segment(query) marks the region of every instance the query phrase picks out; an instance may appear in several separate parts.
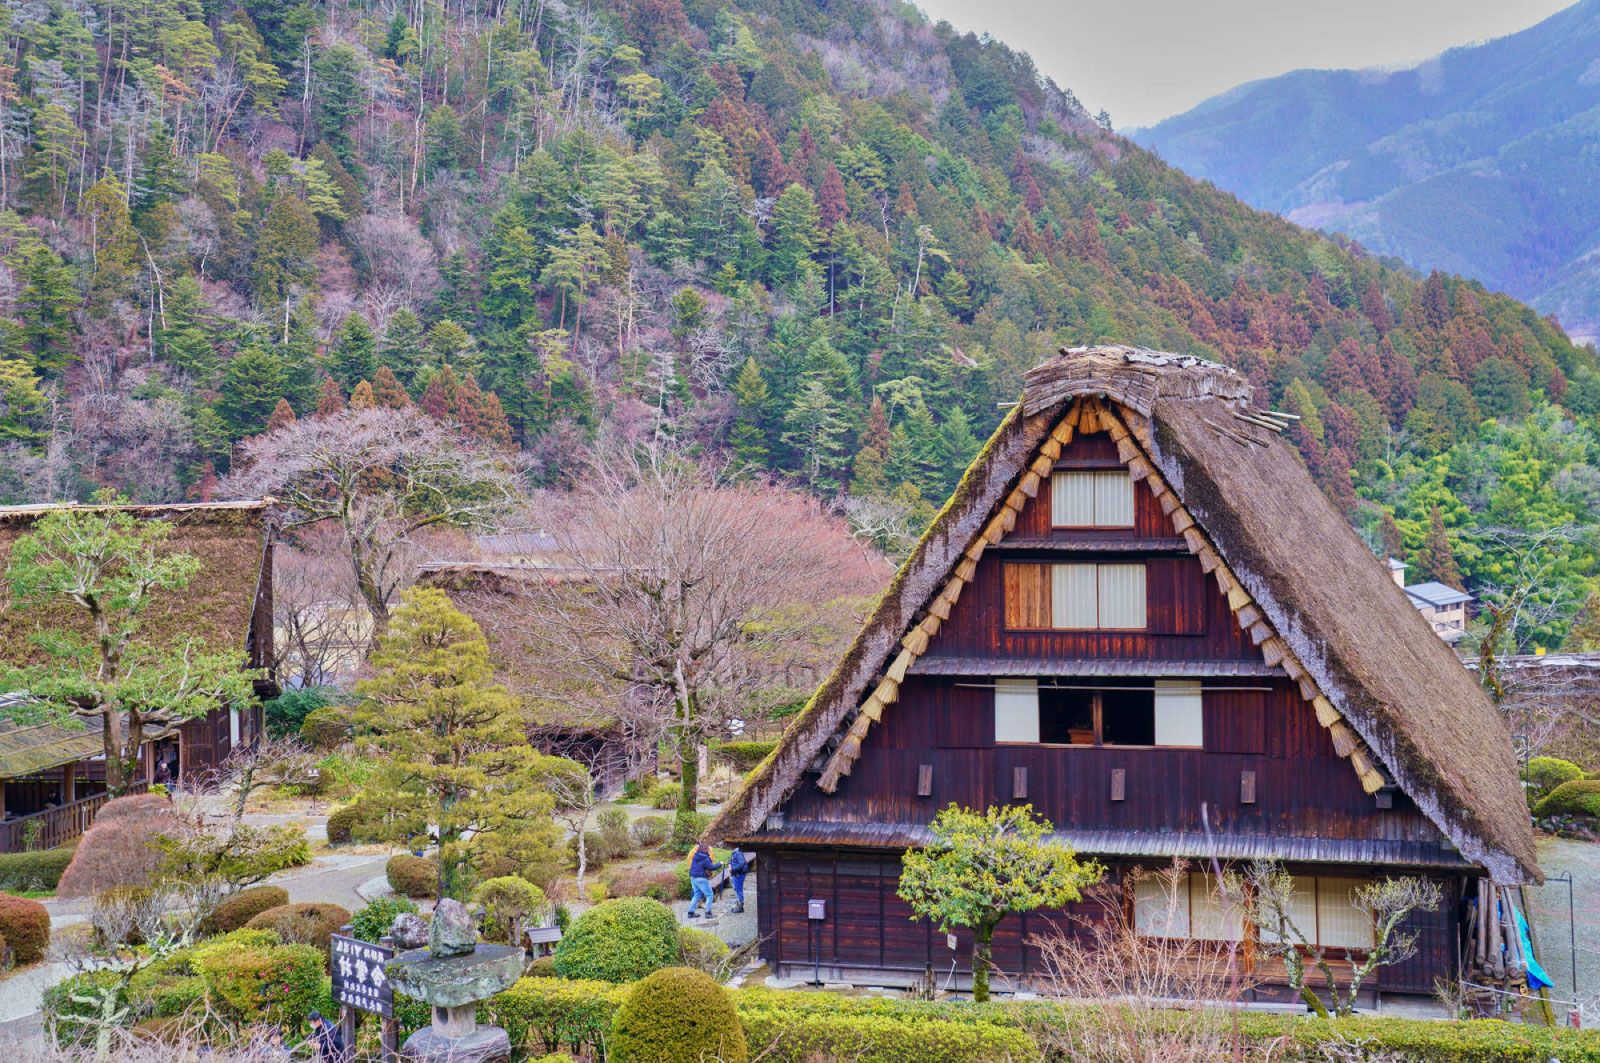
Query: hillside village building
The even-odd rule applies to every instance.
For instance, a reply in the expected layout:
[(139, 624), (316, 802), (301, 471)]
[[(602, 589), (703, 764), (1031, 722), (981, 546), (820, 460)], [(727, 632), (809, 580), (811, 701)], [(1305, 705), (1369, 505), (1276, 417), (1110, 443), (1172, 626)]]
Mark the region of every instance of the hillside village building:
[[(757, 852), (763, 956), (779, 974), (894, 985), (969, 964), (971, 933), (957, 933), (957, 954), (896, 895), (902, 853), (931, 839), (928, 824), (943, 807), (1030, 803), (1080, 855), (1100, 860), (1137, 932), (1240, 942), (1267, 999), (1282, 995), (1282, 973), (1254, 956), (1255, 930), (1223, 907), (1203, 876), (1193, 875), (1176, 925), (1129, 871), (1185, 860), (1280, 860), (1302, 885), (1294, 916), (1338, 957), (1370, 947), (1372, 930), (1349, 903), (1352, 889), (1378, 875), (1417, 874), (1439, 882), (1445, 903), (1408, 921), (1419, 945), (1414, 958), (1380, 972), (1377, 991), (1424, 994), (1458, 971), (1468, 914), (1497, 887), (1541, 880), (1508, 729), (1483, 691), (1312, 481), (1274, 415), (1252, 405), (1249, 381), (1219, 364), (1110, 346), (1067, 353), (1029, 372), (1024, 397), (988, 442), (834, 671), (705, 835)], [(995, 960), (1015, 985), (1039, 971), (1040, 956), (1028, 938), (1068, 924), (1060, 911), (1009, 917), (995, 935)], [(1096, 901), (1065, 913), (1093, 917)]]
[[(275, 697), (272, 588), (274, 529), (266, 501), (130, 507), (143, 519), (172, 523), (165, 549), (196, 555), (201, 567), (184, 591), (156, 595), (142, 616), (144, 638), (194, 637), (212, 648), (243, 650), (247, 667), (265, 670), (255, 687), (258, 699)], [(43, 723), (29, 725), (3, 722), (7, 709), (17, 710), (29, 699), (24, 691), (0, 692), (0, 852), (57, 845), (83, 833), (106, 798), (103, 744), (98, 716), (82, 721), (83, 725)], [(142, 749), (139, 790), (155, 778), (162, 763), (178, 782), (219, 767), (235, 749), (255, 743), (263, 728), (260, 701), (250, 708), (225, 707), (182, 723), (151, 729)], [(47, 630), (84, 622), (65, 604), (18, 606), (0, 586), (0, 658), (12, 663), (41, 663), (47, 657), (36, 636)], [(51, 506), (0, 507), (0, 576), (5, 572), (12, 547)]]
[(1428, 620), (1436, 635), (1453, 646), (1465, 636), (1469, 604), (1476, 599), (1470, 594), (1436, 581), (1430, 581), (1414, 584), (1405, 584), (1404, 573), (1408, 565), (1394, 558), (1389, 558), (1387, 564), (1396, 584), (1401, 586), (1423, 617)]

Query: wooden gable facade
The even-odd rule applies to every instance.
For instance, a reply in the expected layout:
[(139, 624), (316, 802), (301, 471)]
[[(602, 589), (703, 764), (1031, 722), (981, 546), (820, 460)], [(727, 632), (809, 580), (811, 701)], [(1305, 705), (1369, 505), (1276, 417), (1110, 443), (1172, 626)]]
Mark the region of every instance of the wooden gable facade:
[[(1487, 869), (1458, 848), (1431, 807), (1420, 806), (1384, 755), (1384, 735), (1359, 733), (1333, 699), (1349, 700), (1340, 684), (1320, 681), (1296, 647), (1305, 631), (1280, 632), (1271, 595), (1254, 596), (1197, 513), (1184, 504), (1171, 461), (1165, 476), (1150, 415), (1090, 385), (1003, 424), (935, 529), (902, 571), (852, 653), (709, 832), (759, 852), (760, 928), (775, 971), (896, 984), (952, 966), (946, 941), (896, 897), (901, 852), (929, 840), (928, 824), (942, 808), (1029, 804), (1081, 853), (1099, 859), (1136, 928), (1142, 916), (1130, 871), (1185, 861), (1277, 859), (1303, 881), (1318, 939), (1335, 950), (1360, 947), (1363, 928), (1350, 922), (1349, 891), (1375, 874), (1411, 872), (1438, 879), (1445, 903), (1411, 921), (1420, 946), (1412, 960), (1384, 971), (1377, 991), (1427, 993), (1456, 967), (1460, 937), (1455, 912)], [(995, 937), (995, 961), (1012, 981), (1025, 981), (1040, 964), (1030, 938), (1094, 913), (1103, 901), (1007, 919)], [(1133, 352), (1086, 352), (1114, 367), (1133, 356), (1176, 391), (1197, 385), (1210, 402), (1229, 371)], [(1248, 937), (1249, 929), (1214, 918), (1199, 879), (1187, 925), (1194, 938)], [(959, 935), (957, 971), (966, 969), (971, 941)], [(1380, 565), (1362, 550), (1355, 558), (1387, 581)], [(1391, 614), (1416, 619), (1398, 593)], [(825, 900), (823, 919), (808, 918), (810, 900)], [(1274, 993), (1272, 972), (1258, 971), (1267, 998)], [(1276, 433), (1265, 417), (1248, 438)]]

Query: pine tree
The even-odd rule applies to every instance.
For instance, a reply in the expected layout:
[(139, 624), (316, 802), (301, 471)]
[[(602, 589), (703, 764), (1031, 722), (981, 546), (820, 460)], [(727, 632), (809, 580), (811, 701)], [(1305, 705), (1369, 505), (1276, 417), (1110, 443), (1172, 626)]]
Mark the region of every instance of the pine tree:
[(56, 253), (41, 244), (24, 254), (21, 270), (26, 279), (22, 291), (16, 296), (15, 311), (21, 325), (20, 334), (25, 347), (26, 359), (31, 367), (45, 373), (59, 372), (70, 364), (74, 356), (72, 340), (76, 330), (72, 313), (80, 300), (70, 272)]
[(1380, 535), (1384, 552), (1387, 558), (1391, 558), (1404, 562), (1406, 558), (1404, 539), (1391, 511), (1384, 510), (1380, 519)]
[(331, 377), (324, 376), (322, 383), (321, 392), (314, 415), (320, 417), (330, 416), (339, 412), (345, 408), (344, 398), (338, 383)]
[(427, 355), (426, 333), (421, 322), (409, 309), (401, 309), (390, 318), (378, 356), (378, 362), (392, 371), (397, 380), (408, 387), (414, 383), (417, 375), (426, 363)]
[(439, 318), (448, 318), (467, 325), (477, 324), (479, 302), (472, 272), (465, 251), (458, 249), (447, 257), (440, 271), (441, 290), (432, 310)]
[(446, 365), (431, 376), (419, 404), (427, 414), (437, 420), (446, 420), (452, 416), (456, 407), (456, 396), (459, 385), (457, 376), (451, 366)]
[(334, 380), (347, 389), (352, 388), (360, 381), (368, 379), (373, 375), (376, 362), (377, 340), (362, 314), (353, 312), (346, 317), (334, 342), (328, 358), (327, 370)]
[(824, 493), (837, 490), (840, 485), (839, 477), (846, 426), (839, 413), (837, 404), (821, 378), (812, 378), (802, 386), (787, 416), (787, 428), (782, 437), (782, 442), (798, 454), (802, 463), (801, 478), (811, 489)]
[(1458, 590), (1464, 590), (1463, 579), (1454, 555), (1439, 505), (1435, 503), (1430, 510), (1428, 531), (1418, 559), (1422, 577), (1426, 580), (1433, 580)]
[(539, 275), (546, 259), (544, 248), (529, 230), (522, 210), (514, 203), (509, 203), (496, 213), (487, 247), (482, 309), (486, 317), (511, 329), (536, 316), (535, 293)]
[(351, 394), (348, 407), (351, 412), (359, 412), (376, 407), (377, 403), (374, 393), (373, 385), (367, 381), (363, 380), (356, 385)]
[(811, 255), (817, 250), (820, 238), (818, 209), (810, 191), (800, 184), (788, 186), (773, 208), (772, 232), (767, 273), (774, 285), (791, 285), (809, 273)]
[(325, 50), (314, 64), (316, 92), (316, 122), (319, 133), (343, 163), (350, 164), (355, 161), (355, 146), (349, 128), (362, 109), (364, 100), (360, 80), (360, 61), (353, 49), (344, 45), (336, 45)]
[(759, 367), (753, 358), (746, 358), (735, 381), (733, 391), (736, 403), (737, 415), (729, 438), (735, 463), (743, 470), (754, 470), (764, 468), (769, 456), (766, 425), (770, 403), (770, 394)]
[(374, 376), (371, 391), (374, 399), (378, 405), (391, 409), (401, 409), (410, 404), (410, 399), (405, 389), (399, 382), (390, 368), (386, 365), (379, 368)]
[(220, 390), (217, 411), (234, 439), (263, 430), (280, 405), (293, 414), (285, 398), (285, 379), (281, 359), (258, 347), (250, 347), (233, 357), (227, 364)]
[(980, 442), (971, 430), (970, 422), (965, 412), (958, 405), (947, 412), (939, 428), (937, 452), (943, 473), (942, 484), (946, 496), (953, 492), (957, 484), (979, 448)]
[(464, 142), (459, 120), (453, 108), (448, 104), (439, 104), (429, 112), (426, 128), (426, 145), (425, 164), (430, 172), (442, 169), (453, 170), (458, 168), (464, 151)]
[(264, 218), (260, 236), (257, 242), (254, 268), (256, 292), (270, 319), (284, 321), (283, 335), (287, 341), (289, 309), (296, 295), (314, 284), (316, 277), (316, 258), (320, 243), (318, 223), (309, 209), (297, 196), (281, 192)]

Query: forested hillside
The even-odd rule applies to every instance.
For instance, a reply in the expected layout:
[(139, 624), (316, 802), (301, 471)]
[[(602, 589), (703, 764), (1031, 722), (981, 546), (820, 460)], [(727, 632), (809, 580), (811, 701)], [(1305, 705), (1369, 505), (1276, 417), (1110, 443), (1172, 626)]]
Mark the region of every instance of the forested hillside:
[(1221, 359), (1248, 371), (1269, 403), (1303, 414), (1296, 437), (1315, 476), (1372, 536), (1409, 553), (1415, 578), (1461, 572), (1476, 588), (1514, 583), (1517, 563), (1535, 564), (1543, 611), (1519, 626), (1519, 639), (1557, 640), (1594, 579), (1589, 547), (1528, 534), (1592, 524), (1596, 505), (1594, 418), (1600, 407), (1594, 356), (1527, 307), (1452, 277), (1415, 277), (1248, 208), (1107, 131), (1021, 54), (929, 22), (888, 0), (623, 0), (589, 7), (553, 1), (288, 5), (274, 0), (36, 0), (7, 7), (0, 91), (0, 301), (5, 361), (0, 361), (0, 494), (8, 501), (77, 497), (109, 485), (144, 501), (207, 496), (241, 438), (339, 406), (416, 404), (478, 437), (524, 449), (543, 486), (567, 482), (587, 441), (666, 435), (838, 502), (863, 533), (896, 550), (932, 514), (1033, 364), (1062, 345), (1114, 339)]
[(1411, 69), (1397, 71), (1303, 70), (1245, 85), (1132, 136), (1196, 177), (1209, 179), (1253, 204), (1306, 224), (1349, 234), (1374, 252), (1395, 255), (1418, 267), (1462, 273), (1556, 315), (1575, 336), (1600, 337), (1600, 278), (1591, 254), (1600, 236), (1600, 217), (1592, 210), (1600, 180), (1600, 159), (1592, 149), (1600, 122), (1600, 68), (1595, 62), (1600, 34), (1600, 0), (1584, 0), (1519, 33), (1450, 51)]

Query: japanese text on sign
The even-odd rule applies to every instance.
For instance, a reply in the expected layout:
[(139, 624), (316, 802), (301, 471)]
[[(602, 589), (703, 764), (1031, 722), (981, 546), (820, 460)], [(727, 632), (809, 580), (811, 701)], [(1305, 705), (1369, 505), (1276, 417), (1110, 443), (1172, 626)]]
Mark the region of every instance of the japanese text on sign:
[(347, 936), (333, 935), (331, 939), (332, 995), (336, 1003), (387, 1017), (393, 1015), (393, 990), (383, 967), (395, 954), (393, 949), (360, 941)]

